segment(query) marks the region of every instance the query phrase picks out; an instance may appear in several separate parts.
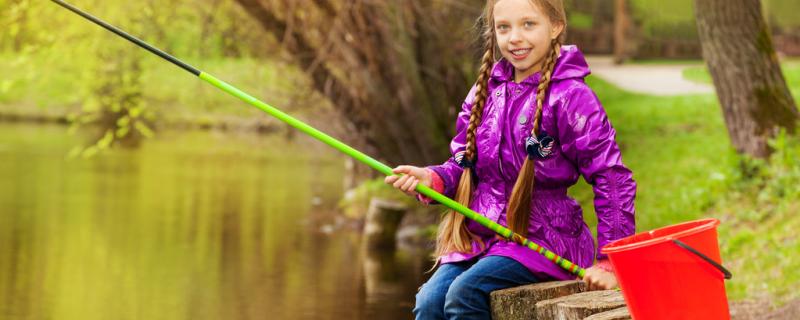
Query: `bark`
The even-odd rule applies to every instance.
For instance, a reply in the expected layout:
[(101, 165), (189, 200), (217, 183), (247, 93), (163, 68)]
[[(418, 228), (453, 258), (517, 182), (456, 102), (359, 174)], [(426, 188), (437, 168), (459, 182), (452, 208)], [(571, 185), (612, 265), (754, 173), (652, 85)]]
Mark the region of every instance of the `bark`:
[(615, 10), (614, 19), (614, 61), (616, 64), (620, 64), (626, 61), (630, 58), (632, 53), (630, 40), (632, 41), (631, 37), (632, 19), (630, 13), (630, 7), (627, 0), (614, 0), (614, 6)]
[(628, 320), (632, 319), (629, 311), (627, 307), (621, 307), (621, 308), (610, 310), (612, 311), (606, 311), (601, 313), (597, 313), (587, 317), (583, 320)]
[(586, 291), (586, 286), (584, 282), (579, 280), (572, 281), (550, 281), (495, 291), (491, 293), (491, 299), (492, 319), (507, 320), (537, 319), (537, 303)]
[(616, 309), (625, 306), (625, 302), (621, 292), (616, 290), (605, 290), (601, 291), (591, 291), (543, 301), (536, 304), (537, 319), (557, 319), (574, 320), (583, 319), (594, 314)]
[(785, 82), (772, 42), (770, 31), (763, 17), (761, 3), (757, 0), (695, 0), (697, 24), (704, 56), (711, 74), (722, 109), (727, 128), (733, 145), (738, 152), (758, 158), (766, 158), (771, 152), (766, 141), (783, 127), (790, 133), (794, 131), (798, 116), (798, 110)]
[(247, 13), (257, 20), (262, 28), (281, 42), (281, 49), (308, 74), (314, 89), (326, 96), (349, 124), (348, 142), (354, 142), (370, 155), (388, 160), (389, 165), (405, 163), (421, 165), (442, 162), (447, 156), (449, 139), (453, 136), (455, 115), (476, 75), (476, 62), (469, 44), (473, 38), (470, 27), (481, 9), (478, 1), (473, 5), (450, 1), (346, 1), (312, 0), (290, 1), (237, 0)]

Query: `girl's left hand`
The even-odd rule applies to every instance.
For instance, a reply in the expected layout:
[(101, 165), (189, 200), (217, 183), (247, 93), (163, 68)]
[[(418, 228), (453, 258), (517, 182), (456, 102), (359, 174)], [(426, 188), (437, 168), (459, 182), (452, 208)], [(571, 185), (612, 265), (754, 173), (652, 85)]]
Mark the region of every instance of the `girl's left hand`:
[(587, 284), (588, 290), (606, 290), (616, 288), (618, 284), (616, 277), (614, 274), (603, 269), (596, 265), (587, 269), (584, 276), (583, 281)]

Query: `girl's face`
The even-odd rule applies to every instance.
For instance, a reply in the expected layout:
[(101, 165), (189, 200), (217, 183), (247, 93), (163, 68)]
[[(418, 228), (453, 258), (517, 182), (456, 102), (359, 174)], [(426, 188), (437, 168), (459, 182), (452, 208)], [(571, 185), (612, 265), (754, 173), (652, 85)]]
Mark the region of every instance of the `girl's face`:
[(493, 12), (496, 38), (502, 56), (515, 67), (515, 82), (520, 82), (541, 69), (544, 62), (551, 49), (551, 41), (559, 35), (564, 28), (563, 24), (553, 24), (544, 12), (529, 0), (499, 0), (494, 6)]

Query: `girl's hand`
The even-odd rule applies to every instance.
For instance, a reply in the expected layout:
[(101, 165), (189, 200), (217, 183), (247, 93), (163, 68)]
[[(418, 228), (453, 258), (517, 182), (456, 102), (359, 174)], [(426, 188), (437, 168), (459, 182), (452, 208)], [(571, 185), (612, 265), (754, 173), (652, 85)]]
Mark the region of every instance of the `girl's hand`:
[(618, 287), (618, 283), (616, 277), (613, 273), (606, 271), (596, 265), (587, 269), (584, 276), (583, 281), (587, 284), (588, 290), (605, 290), (612, 289)]
[(428, 171), (424, 168), (402, 165), (391, 170), (396, 174), (405, 174), (401, 176), (395, 175), (387, 176), (384, 182), (404, 192), (408, 195), (413, 197), (419, 194), (415, 191), (417, 184), (421, 183), (426, 186), (431, 187), (431, 177)]

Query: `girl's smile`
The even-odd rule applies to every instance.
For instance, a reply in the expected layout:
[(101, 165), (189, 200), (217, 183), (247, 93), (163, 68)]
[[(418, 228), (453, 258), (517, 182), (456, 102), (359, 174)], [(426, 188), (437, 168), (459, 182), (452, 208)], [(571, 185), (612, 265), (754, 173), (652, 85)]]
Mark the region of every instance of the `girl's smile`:
[(516, 60), (524, 60), (530, 54), (531, 50), (532, 49), (529, 48), (525, 49), (514, 49), (508, 50), (512, 53), (512, 57)]

